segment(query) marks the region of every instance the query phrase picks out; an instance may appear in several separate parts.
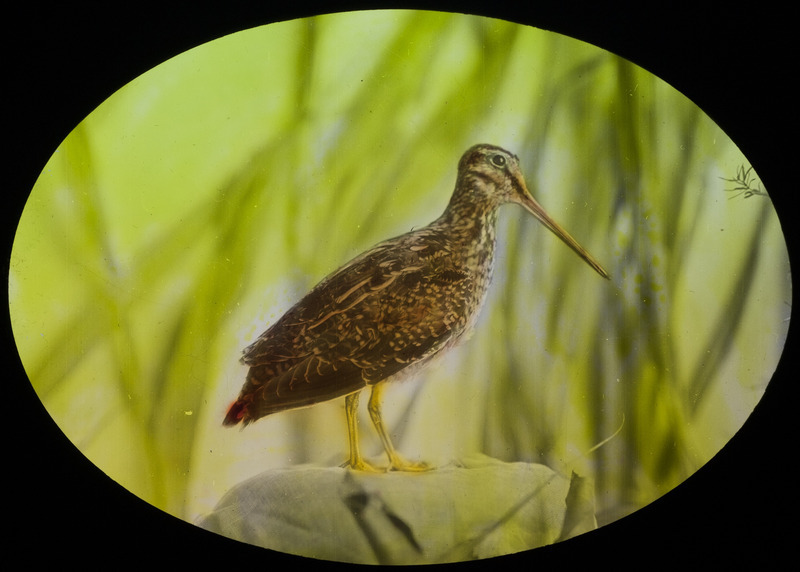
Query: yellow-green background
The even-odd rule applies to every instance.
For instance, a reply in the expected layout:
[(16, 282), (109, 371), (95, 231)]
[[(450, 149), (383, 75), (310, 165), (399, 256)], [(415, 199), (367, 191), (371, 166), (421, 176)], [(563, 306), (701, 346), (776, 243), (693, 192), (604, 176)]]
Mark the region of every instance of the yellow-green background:
[[(371, 12), (336, 15), (277, 24), (228, 36), (179, 56), (135, 80), (103, 104), (72, 132), (45, 167), (25, 208), (12, 254), (9, 289), (13, 328), (26, 371), (47, 408), (71, 440), (105, 473), (156, 506), (190, 521), (211, 508), (231, 485), (268, 468), (307, 462), (335, 465), (344, 459), (347, 445), (341, 400), (264, 419), (243, 432), (222, 428), (221, 419), (245, 378), (238, 352), (325, 274), (375, 242), (432, 221), (447, 204), (460, 154), (474, 142), (498, 143), (519, 155), (531, 190), (549, 212), (604, 264), (613, 279), (604, 281), (518, 207), (501, 210), (496, 280), (474, 337), (431, 369), (387, 393), (386, 413), (402, 452), (439, 465), (478, 450), (503, 460), (536, 462), (594, 477), (601, 525), (644, 505), (681, 482), (717, 452), (748, 417), (775, 368), (786, 334), (791, 301), (788, 259), (780, 228), (768, 196), (734, 196), (727, 182), (747, 160), (723, 132), (693, 104), (654, 76), (611, 54), (561, 36), (496, 20), (422, 12)], [(365, 422), (362, 436), (367, 454), (380, 455), (380, 446)], [(614, 438), (594, 452), (586, 452), (621, 428)]]

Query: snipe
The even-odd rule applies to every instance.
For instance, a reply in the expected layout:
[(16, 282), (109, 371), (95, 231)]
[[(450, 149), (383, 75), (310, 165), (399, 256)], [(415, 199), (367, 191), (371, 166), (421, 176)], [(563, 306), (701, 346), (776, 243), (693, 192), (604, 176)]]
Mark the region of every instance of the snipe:
[(344, 465), (359, 470), (373, 470), (360, 455), (356, 419), (358, 400), (362, 388), (371, 387), (368, 411), (388, 456), (391, 470), (426, 470), (427, 464), (406, 462), (395, 450), (381, 417), (381, 392), (389, 380), (418, 367), (456, 343), (474, 324), (491, 280), (495, 243), (497, 208), (504, 203), (519, 203), (571, 248), (603, 277), (608, 278), (606, 271), (567, 232), (551, 219), (529, 193), (515, 155), (501, 148), (484, 144), (471, 147), (459, 161), (455, 190), (445, 212), (430, 225), (377, 244), (324, 279), (243, 352), (241, 361), (250, 367), (240, 395), (227, 412), (224, 425), (247, 424), (272, 413), (306, 406), (344, 396), (351, 455)]

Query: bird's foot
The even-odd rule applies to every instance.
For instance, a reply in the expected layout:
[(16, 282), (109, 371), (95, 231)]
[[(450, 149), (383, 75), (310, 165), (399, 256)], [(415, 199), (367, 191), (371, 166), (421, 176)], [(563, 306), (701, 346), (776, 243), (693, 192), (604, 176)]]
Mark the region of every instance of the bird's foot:
[(374, 473), (382, 473), (387, 471), (384, 469), (378, 468), (366, 462), (363, 459), (360, 458), (356, 459), (350, 459), (341, 464), (340, 467), (358, 471)]
[(351, 459), (341, 464), (340, 467), (362, 472), (375, 473), (398, 472), (425, 472), (435, 468), (424, 462), (411, 462), (399, 457), (393, 459), (387, 468), (380, 468), (368, 463), (362, 459)]
[(391, 459), (390, 464), (389, 471), (418, 472), (423, 472), (431, 470), (435, 468), (422, 461), (412, 462), (404, 459), (401, 457), (397, 456)]

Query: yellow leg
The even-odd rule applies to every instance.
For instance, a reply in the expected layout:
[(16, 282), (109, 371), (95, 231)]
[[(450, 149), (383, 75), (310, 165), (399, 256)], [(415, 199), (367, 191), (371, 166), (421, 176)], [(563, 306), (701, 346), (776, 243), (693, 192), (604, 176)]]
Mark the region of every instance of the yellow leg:
[(344, 463), (341, 467), (348, 467), (357, 470), (375, 472), (379, 471), (364, 461), (360, 453), (357, 425), (357, 413), (360, 391), (347, 395), (345, 399), (345, 409), (347, 421), (350, 450), (350, 455), (349, 460)]
[(397, 453), (385, 428), (382, 420), (381, 411), (381, 397), (386, 383), (378, 383), (372, 387), (371, 393), (368, 405), (368, 410), (373, 423), (380, 437), (390, 462), (389, 470), (402, 471), (425, 471), (431, 468), (427, 464), (419, 462), (415, 464), (404, 459)]

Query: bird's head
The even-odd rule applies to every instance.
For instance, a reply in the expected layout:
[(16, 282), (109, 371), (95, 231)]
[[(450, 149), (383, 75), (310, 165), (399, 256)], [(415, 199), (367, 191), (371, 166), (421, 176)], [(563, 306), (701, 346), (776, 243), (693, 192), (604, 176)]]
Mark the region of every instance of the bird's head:
[(490, 144), (480, 144), (472, 147), (464, 153), (459, 162), (457, 188), (469, 189), (471, 201), (484, 201), (491, 209), (506, 203), (515, 203), (522, 206), (564, 242), (597, 272), (606, 279), (610, 277), (600, 264), (563, 228), (550, 217), (543, 208), (533, 197), (529, 191), (519, 165), (519, 157), (504, 149)]

